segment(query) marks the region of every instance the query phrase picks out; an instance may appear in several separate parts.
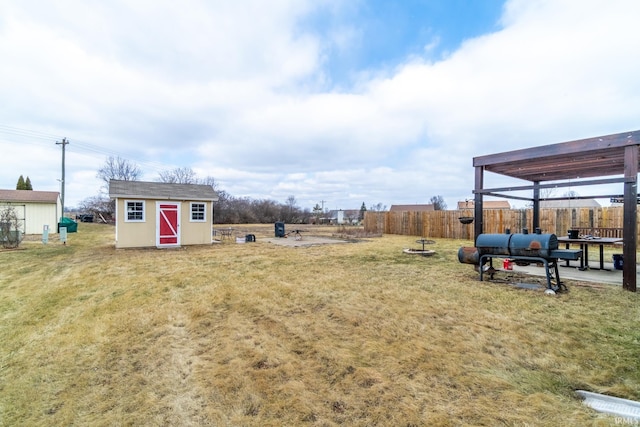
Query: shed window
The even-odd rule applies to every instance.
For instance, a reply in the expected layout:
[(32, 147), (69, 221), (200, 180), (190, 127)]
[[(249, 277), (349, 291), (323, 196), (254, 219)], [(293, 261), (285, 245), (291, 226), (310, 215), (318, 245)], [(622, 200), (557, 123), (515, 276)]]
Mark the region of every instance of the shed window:
[(126, 222), (145, 222), (145, 206), (144, 201), (125, 201), (126, 211)]
[(190, 208), (190, 217), (192, 222), (206, 222), (206, 214), (205, 203), (191, 203)]

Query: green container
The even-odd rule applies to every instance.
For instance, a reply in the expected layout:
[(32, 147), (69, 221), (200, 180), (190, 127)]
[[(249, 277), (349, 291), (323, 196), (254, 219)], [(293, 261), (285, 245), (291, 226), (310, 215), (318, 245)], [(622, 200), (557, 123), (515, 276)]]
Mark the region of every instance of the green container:
[(62, 227), (66, 227), (67, 229), (67, 233), (77, 232), (78, 223), (75, 221), (69, 218), (63, 217), (59, 223), (58, 224), (58, 233), (60, 232), (60, 228)]

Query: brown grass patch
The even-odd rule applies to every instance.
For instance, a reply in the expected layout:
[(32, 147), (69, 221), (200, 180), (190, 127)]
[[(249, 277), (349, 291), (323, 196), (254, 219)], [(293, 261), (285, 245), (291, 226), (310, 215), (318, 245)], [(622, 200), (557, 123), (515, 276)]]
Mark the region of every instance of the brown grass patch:
[[(614, 286), (575, 286), (569, 281), (570, 292), (553, 297), (499, 283), (479, 282), (471, 266), (457, 263), (457, 248), (467, 242), (437, 239), (432, 257), (406, 257), (401, 248), (415, 246), (415, 236), (390, 236), (349, 244), (292, 248), (273, 245), (259, 239), (273, 234), (273, 227), (242, 226), (259, 237), (258, 242), (240, 245), (229, 243), (173, 250), (114, 250), (111, 226), (80, 223), (78, 234), (70, 234), (68, 244), (23, 242), (24, 251), (3, 252), (0, 290), (0, 425), (318, 425), (405, 425), (607, 425), (611, 420), (584, 407), (573, 392), (579, 388), (640, 400), (640, 375), (637, 365), (639, 297)], [(314, 235), (331, 235), (336, 228), (313, 228)]]

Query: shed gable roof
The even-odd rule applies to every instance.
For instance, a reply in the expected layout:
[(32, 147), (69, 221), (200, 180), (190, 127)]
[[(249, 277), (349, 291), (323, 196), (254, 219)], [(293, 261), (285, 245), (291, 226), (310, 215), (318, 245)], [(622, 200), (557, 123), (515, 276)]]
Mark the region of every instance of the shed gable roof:
[(0, 202), (20, 202), (43, 203), (57, 204), (59, 193), (54, 191), (44, 191), (22, 190), (6, 190), (0, 189)]
[(218, 195), (210, 185), (196, 184), (185, 184), (154, 182), (137, 181), (115, 180), (110, 180), (109, 187), (109, 196), (112, 198), (130, 198), (174, 200), (187, 200), (214, 201), (218, 201)]

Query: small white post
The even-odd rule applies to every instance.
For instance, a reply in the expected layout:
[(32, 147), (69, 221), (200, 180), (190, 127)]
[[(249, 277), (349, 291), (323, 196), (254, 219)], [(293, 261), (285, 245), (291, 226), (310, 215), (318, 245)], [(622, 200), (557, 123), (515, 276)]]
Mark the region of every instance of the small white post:
[(60, 227), (59, 236), (61, 242), (66, 245), (67, 239), (67, 227)]

